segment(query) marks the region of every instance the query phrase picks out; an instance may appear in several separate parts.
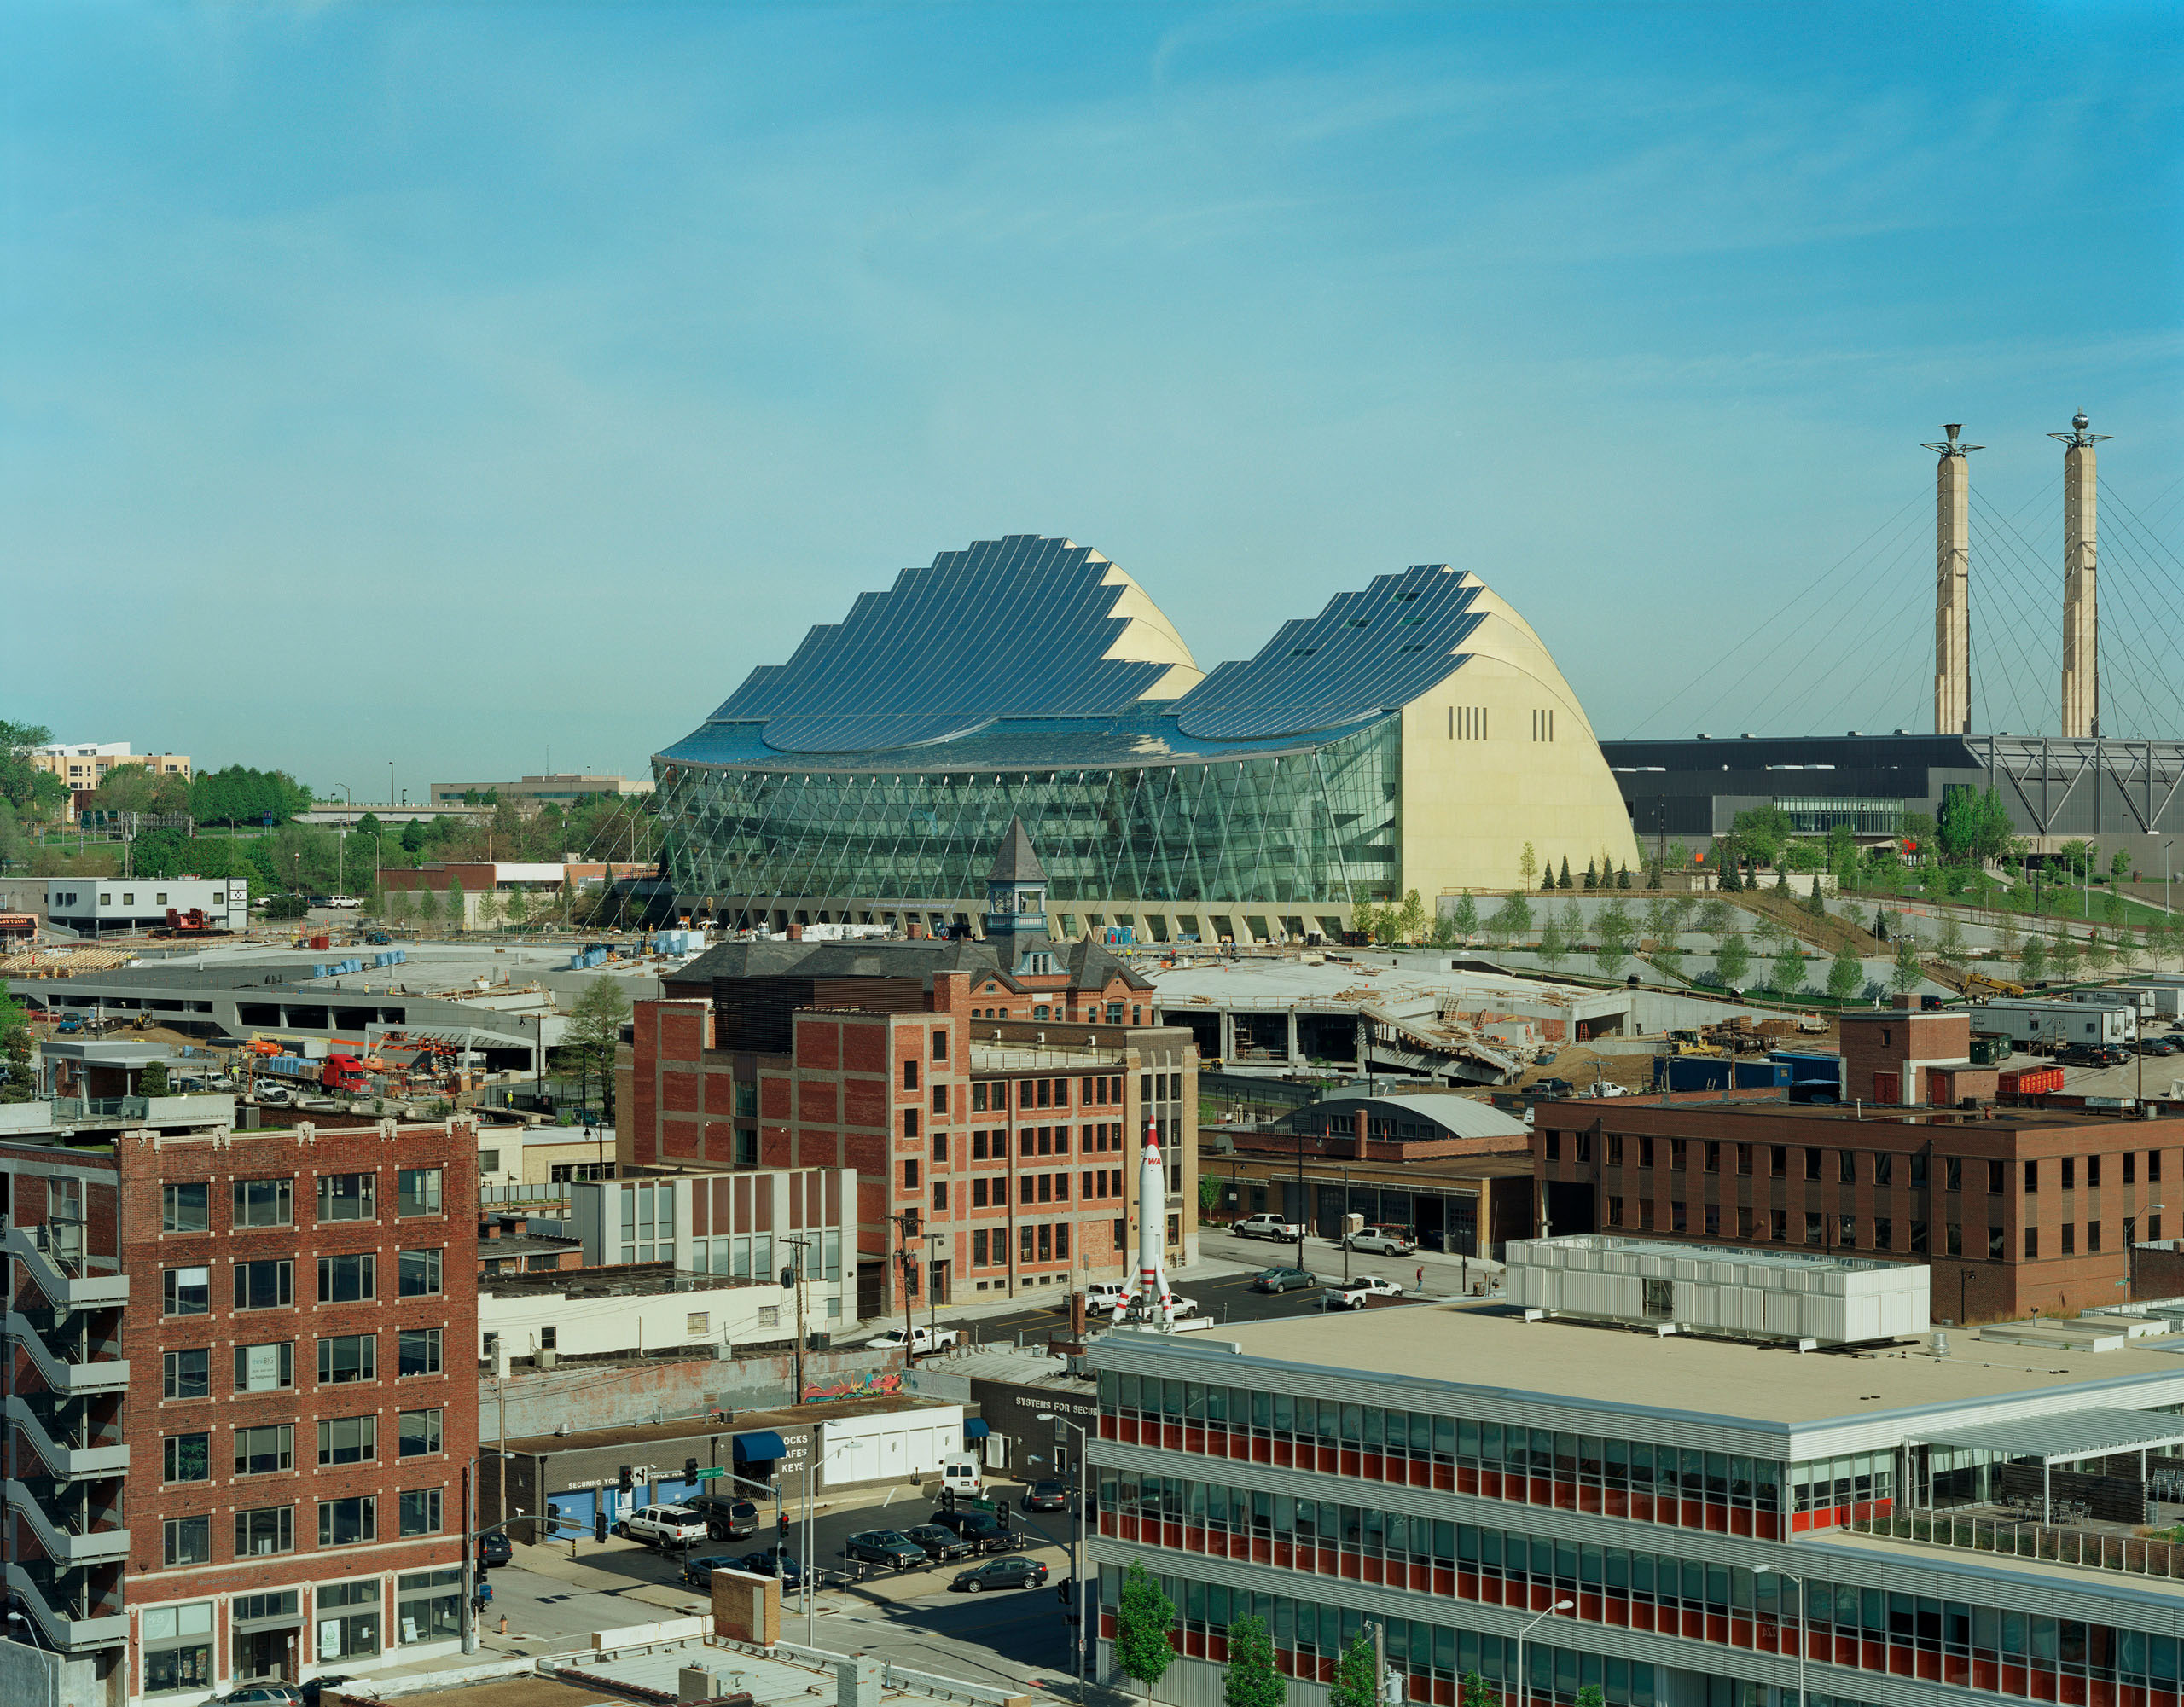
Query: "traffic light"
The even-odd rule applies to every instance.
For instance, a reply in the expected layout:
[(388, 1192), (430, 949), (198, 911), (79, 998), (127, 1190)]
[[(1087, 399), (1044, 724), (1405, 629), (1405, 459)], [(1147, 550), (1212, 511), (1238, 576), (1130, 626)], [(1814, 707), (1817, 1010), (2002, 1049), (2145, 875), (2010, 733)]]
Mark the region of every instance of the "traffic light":
[(784, 1507), (779, 1509), (777, 1518), (777, 1532), (781, 1547), (786, 1547), (790, 1530), (790, 1521)]
[(607, 1518), (604, 1510), (595, 1512), (594, 1536), (595, 1542), (602, 1544), (607, 1541), (608, 1533)]
[(618, 1468), (618, 1491), (624, 1493), (633, 1492), (633, 1472), (631, 1465), (623, 1464)]
[(1003, 1501), (996, 1501), (995, 1514), (997, 1521), (1005, 1530), (1011, 1521), (1011, 1509), (1009, 1502)]
[(951, 1486), (944, 1484), (939, 1493), (939, 1506), (942, 1512), (952, 1513), (956, 1508), (956, 1489)]
[(694, 1483), (698, 1479), (698, 1465), (697, 1460), (694, 1455), (686, 1458), (683, 1474), (683, 1479), (687, 1482)]

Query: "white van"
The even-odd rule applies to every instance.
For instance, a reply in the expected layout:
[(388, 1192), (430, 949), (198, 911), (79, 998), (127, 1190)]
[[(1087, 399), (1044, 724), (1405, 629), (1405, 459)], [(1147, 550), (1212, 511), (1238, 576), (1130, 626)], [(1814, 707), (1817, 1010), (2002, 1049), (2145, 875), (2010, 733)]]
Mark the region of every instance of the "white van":
[(982, 1493), (983, 1486), (980, 1463), (974, 1458), (961, 1454), (944, 1459), (940, 1470), (941, 1487), (960, 1496), (977, 1496)]

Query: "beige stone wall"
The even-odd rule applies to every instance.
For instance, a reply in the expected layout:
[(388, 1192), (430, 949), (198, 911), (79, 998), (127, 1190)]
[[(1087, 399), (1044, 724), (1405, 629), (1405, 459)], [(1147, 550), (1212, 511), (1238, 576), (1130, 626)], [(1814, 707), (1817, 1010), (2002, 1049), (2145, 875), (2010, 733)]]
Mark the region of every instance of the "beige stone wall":
[(1619, 790), (1577, 699), (1529, 625), (1498, 596), (1483, 589), (1477, 605), (1486, 618), (1465, 642), (1463, 665), (1403, 711), (1401, 887), (1418, 890), (1429, 906), (1444, 891), (1507, 889), (1519, 885), (1521, 850), (1530, 841), (1541, 863), (1568, 858), (1574, 872), (1595, 857), (1637, 868), (1641, 858)]

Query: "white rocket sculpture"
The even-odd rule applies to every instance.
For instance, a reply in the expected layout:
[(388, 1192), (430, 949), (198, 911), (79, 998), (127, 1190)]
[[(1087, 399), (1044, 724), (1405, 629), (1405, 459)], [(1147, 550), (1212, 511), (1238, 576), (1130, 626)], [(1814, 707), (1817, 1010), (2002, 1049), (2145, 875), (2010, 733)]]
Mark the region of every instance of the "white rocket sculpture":
[(1117, 1317), (1165, 1323), (1173, 1321), (1177, 1303), (1165, 1274), (1163, 1257), (1165, 1185), (1156, 1123), (1148, 1119), (1140, 1172), (1139, 1193), (1140, 1226), (1137, 1269), (1130, 1290), (1116, 1310)]

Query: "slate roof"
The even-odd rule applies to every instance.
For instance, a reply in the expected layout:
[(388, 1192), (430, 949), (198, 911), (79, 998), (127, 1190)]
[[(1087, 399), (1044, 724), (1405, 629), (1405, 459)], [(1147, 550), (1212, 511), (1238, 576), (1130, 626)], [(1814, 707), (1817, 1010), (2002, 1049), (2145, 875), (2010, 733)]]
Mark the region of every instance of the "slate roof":
[(987, 875), (990, 883), (1046, 883), (1048, 880), (1034, 851), (1019, 815), (1013, 817), (1000, 849)]

